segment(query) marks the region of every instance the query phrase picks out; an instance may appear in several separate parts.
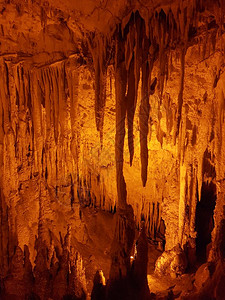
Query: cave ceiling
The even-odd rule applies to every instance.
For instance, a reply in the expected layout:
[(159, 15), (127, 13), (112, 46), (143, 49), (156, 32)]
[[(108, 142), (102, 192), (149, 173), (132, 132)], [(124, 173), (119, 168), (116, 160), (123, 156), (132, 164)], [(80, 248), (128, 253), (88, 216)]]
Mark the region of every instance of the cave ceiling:
[[(16, 0), (12, 1), (1, 1), (0, 7), (1, 15), (1, 53), (6, 54), (15, 53), (26, 56), (42, 53), (51, 55), (51, 52), (63, 52), (57, 56), (67, 56), (80, 51), (86, 56), (88, 56), (88, 51), (84, 45), (80, 46), (81, 42), (96, 35), (104, 36), (110, 41), (114, 39), (116, 29), (120, 23), (122, 31), (127, 24), (132, 13), (138, 11), (140, 15), (145, 21), (147, 35), (152, 26), (158, 26), (152, 24), (151, 20), (155, 18), (159, 20), (161, 11), (168, 17), (166, 22), (169, 22), (169, 15), (173, 15), (174, 21), (177, 26), (177, 33), (180, 39), (184, 42), (185, 36), (181, 36), (182, 32), (179, 32), (179, 27), (186, 26), (181, 24), (187, 21), (189, 28), (189, 43), (196, 35), (200, 35), (207, 30), (217, 27), (221, 27), (223, 22), (220, 17), (223, 9), (223, 4), (219, 1), (203, 1), (191, 1), (103, 1), (28, 1), (22, 1)], [(167, 24), (167, 32), (171, 30), (171, 24)]]

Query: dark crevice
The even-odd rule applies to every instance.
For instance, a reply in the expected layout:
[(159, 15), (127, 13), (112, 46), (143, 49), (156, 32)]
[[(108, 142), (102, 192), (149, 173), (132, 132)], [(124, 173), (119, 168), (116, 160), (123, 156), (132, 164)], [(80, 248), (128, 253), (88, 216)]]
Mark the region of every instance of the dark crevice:
[(214, 220), (213, 218), (216, 201), (217, 196), (216, 195), (216, 185), (212, 182), (209, 183), (203, 182), (201, 192), (201, 197), (200, 202), (197, 203), (196, 212), (196, 230), (197, 234), (196, 245), (196, 252), (197, 260), (201, 263), (206, 262), (211, 241), (211, 234), (214, 227)]

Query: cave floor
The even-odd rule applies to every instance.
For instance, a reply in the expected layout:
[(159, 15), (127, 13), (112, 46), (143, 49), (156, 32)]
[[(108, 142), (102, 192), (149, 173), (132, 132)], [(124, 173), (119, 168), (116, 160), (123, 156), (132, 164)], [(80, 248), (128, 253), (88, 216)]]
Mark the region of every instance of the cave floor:
[[(82, 254), (84, 266), (86, 270), (87, 286), (88, 292), (90, 296), (93, 285), (93, 279), (97, 270), (102, 270), (106, 281), (109, 277), (110, 266), (111, 262), (110, 252), (115, 226), (115, 215), (98, 209), (87, 207), (81, 209), (81, 219), (83, 224), (82, 229), (84, 231), (83, 236), (83, 241), (77, 241), (82, 239), (81, 238), (77, 238), (75, 233), (74, 241), (78, 251)], [(148, 279), (150, 291), (160, 297), (167, 295), (169, 291), (173, 289), (174, 294), (177, 295), (184, 289), (184, 281), (185, 283), (185, 289), (187, 289), (187, 278), (190, 279), (190, 275), (184, 275), (179, 279), (158, 278), (153, 274), (156, 259), (161, 255), (162, 251), (158, 250), (155, 244), (149, 241), (148, 250)], [(136, 233), (136, 238), (138, 235), (138, 230)], [(78, 231), (76, 235), (81, 235)]]
[[(73, 242), (76, 246), (77, 249), (81, 254), (83, 258), (83, 262), (86, 272), (87, 290), (90, 297), (93, 286), (93, 279), (97, 270), (102, 270), (105, 277), (106, 282), (109, 276), (111, 261), (110, 252), (115, 226), (115, 215), (95, 208), (86, 207), (81, 209), (81, 225), (74, 231), (74, 235), (72, 236)], [(172, 278), (168, 276), (158, 277), (154, 274), (154, 270), (155, 262), (162, 253), (152, 241), (149, 241), (148, 248), (148, 281), (150, 292), (155, 294), (157, 299), (166, 299), (170, 293), (177, 299), (181, 298), (181, 296), (188, 295), (193, 289), (193, 274), (184, 274), (178, 278)], [(138, 236), (138, 230), (136, 233), (136, 239)]]
[(167, 299), (169, 295), (173, 295), (172, 299), (176, 298), (177, 299), (183, 299), (184, 296), (188, 296), (193, 290), (194, 286), (193, 285), (194, 278), (194, 274), (184, 274), (181, 276), (177, 278), (172, 278), (168, 276), (160, 277), (159, 277), (154, 274), (149, 274), (148, 277), (148, 283), (150, 291), (150, 292), (155, 294), (156, 295), (156, 299)]

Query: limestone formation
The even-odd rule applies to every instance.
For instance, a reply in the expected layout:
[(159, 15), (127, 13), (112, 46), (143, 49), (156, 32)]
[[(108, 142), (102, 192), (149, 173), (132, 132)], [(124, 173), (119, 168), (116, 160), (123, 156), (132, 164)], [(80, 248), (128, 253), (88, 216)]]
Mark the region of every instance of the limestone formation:
[[(118, 0), (75, 1), (41, 0), (1, 0), (0, 5), (0, 235), (0, 298), (35, 299), (84, 299), (89, 297), (107, 299), (126, 299), (151, 297), (147, 284), (148, 268), (150, 264), (148, 245), (159, 245), (157, 254), (165, 249), (164, 253), (157, 259), (155, 272), (159, 277), (182, 281), (182, 274), (187, 271), (196, 276), (193, 291), (188, 291), (184, 296), (202, 299), (206, 296), (223, 299), (224, 259), (225, 136), (224, 118), (225, 102), (224, 76), (225, 0)], [(131, 257), (135, 236), (141, 228), (136, 257), (131, 265)], [(104, 270), (106, 285), (101, 284), (96, 270)], [(133, 286), (134, 282), (140, 289), (140, 295)], [(169, 293), (177, 297), (175, 288)]]
[(184, 252), (181, 248), (179, 244), (178, 245), (173, 248), (173, 249), (166, 251), (160, 256), (156, 262), (155, 269), (155, 273), (158, 275), (170, 275), (168, 276), (176, 277), (185, 273), (187, 266), (187, 260)]

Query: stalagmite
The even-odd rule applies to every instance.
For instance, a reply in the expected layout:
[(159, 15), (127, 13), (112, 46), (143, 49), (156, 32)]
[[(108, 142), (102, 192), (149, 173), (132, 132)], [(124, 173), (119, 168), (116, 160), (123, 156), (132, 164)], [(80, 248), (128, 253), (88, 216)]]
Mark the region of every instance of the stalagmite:
[(138, 298), (143, 299), (148, 299), (150, 298), (150, 294), (148, 285), (147, 280), (147, 275), (148, 255), (148, 243), (145, 231), (145, 225), (143, 221), (141, 225), (142, 226), (140, 235), (137, 241), (137, 256), (134, 262), (133, 271), (133, 275), (134, 285), (136, 286)]
[(30, 261), (30, 254), (29, 249), (27, 245), (24, 245), (24, 274), (23, 279), (26, 290), (26, 294), (31, 294), (32, 292), (34, 281), (33, 271), (31, 262)]
[(50, 275), (49, 271), (47, 267), (47, 248), (44, 242), (41, 241), (41, 239), (37, 239), (36, 246), (37, 255), (36, 257), (34, 270), (35, 282), (35, 294), (39, 296), (42, 299), (47, 298), (51, 291), (49, 288), (50, 280)]
[(87, 293), (86, 281), (85, 270), (83, 266), (83, 262), (82, 258), (79, 253), (74, 251), (75, 250), (71, 248), (70, 252), (71, 257), (70, 262), (71, 260), (71, 272), (69, 276), (69, 294), (71, 295), (75, 295), (76, 298), (81, 300), (86, 299)]
[(123, 298), (124, 300), (129, 294), (129, 289), (130, 281), (129, 277), (130, 267), (130, 258), (135, 234), (134, 229), (134, 220), (133, 211), (132, 207), (127, 205), (126, 209), (119, 208), (117, 212), (116, 221), (116, 225), (115, 229), (114, 236), (111, 248), (111, 255), (112, 261), (110, 269), (109, 280), (107, 284), (106, 291), (106, 298), (109, 299)]
[(105, 298), (105, 291), (104, 274), (103, 276), (102, 271), (96, 271), (96, 273), (94, 277), (93, 284), (93, 288), (92, 292), (91, 297), (92, 300), (104, 300)]

